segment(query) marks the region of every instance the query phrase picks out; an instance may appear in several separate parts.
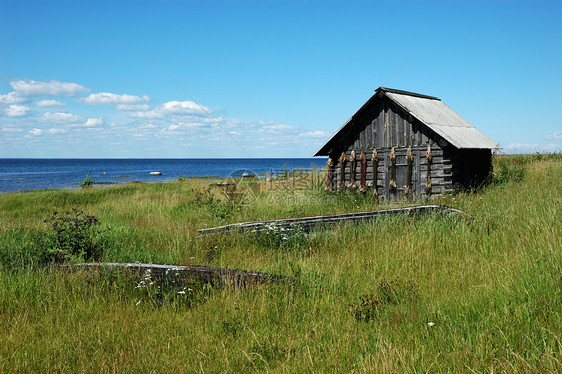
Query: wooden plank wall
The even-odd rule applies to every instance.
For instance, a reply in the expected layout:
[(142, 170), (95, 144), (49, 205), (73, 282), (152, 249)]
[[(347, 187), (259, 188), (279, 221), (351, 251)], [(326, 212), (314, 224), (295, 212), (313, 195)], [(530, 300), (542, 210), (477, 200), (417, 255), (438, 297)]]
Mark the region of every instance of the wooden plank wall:
[[(397, 195), (389, 193), (389, 185), (391, 161), (389, 156), (391, 149), (377, 149), (379, 162), (377, 172), (377, 191), (380, 196), (391, 200), (400, 197), (404, 191), (405, 176), (407, 164), (406, 160), (407, 148), (395, 148), (397, 173)], [(435, 144), (431, 151), (432, 156), (431, 167), (431, 176), (432, 194), (442, 194), (452, 191), (452, 162), (450, 156)], [(411, 150), (414, 157), (412, 180), (413, 196), (418, 197), (427, 195), (425, 189), (427, 178), (428, 163), (425, 154), (428, 147), (412, 147)], [(367, 160), (366, 177), (367, 193), (373, 193), (373, 177), (372, 148), (364, 150)], [(361, 182), (361, 151), (356, 151), (355, 184), (355, 189), (359, 191)], [(347, 161), (345, 167), (343, 178), (348, 189), (352, 189), (348, 186), (351, 178), (351, 151), (346, 151), (346, 157)], [(340, 163), (336, 159), (334, 167), (333, 189), (338, 190), (342, 179)]]
[[(373, 148), (377, 149), (379, 161), (377, 173), (377, 189), (379, 196), (389, 199), (400, 198), (404, 191), (407, 168), (406, 154), (409, 146), (414, 157), (412, 176), (412, 185), (414, 197), (426, 196), (425, 188), (427, 179), (428, 164), (425, 155), (428, 145), (431, 145), (432, 160), (430, 171), (432, 189), (431, 193), (436, 195), (451, 192), (453, 187), (453, 172), (465, 173), (465, 168), (461, 171), (457, 165), (459, 161), (458, 150), (450, 146), (443, 148), (438, 145), (440, 137), (430, 129), (386, 97), (383, 97), (355, 118), (352, 118), (353, 124), (342, 137), (331, 155), (334, 162), (334, 170), (333, 189), (337, 190), (343, 177), (347, 186), (350, 180), (350, 159), (351, 151), (355, 150), (356, 167), (355, 172), (356, 190), (360, 190), (361, 172), (361, 161), (360, 157), (362, 150), (367, 158), (366, 180), (368, 189), (372, 192), (373, 171), (372, 162), (372, 154)], [(390, 164), (389, 153), (394, 146), (396, 154), (396, 166), (397, 188), (396, 195), (389, 192)], [(339, 159), (343, 151), (347, 159), (344, 175), (342, 177)]]
[(362, 113), (359, 117), (352, 119), (353, 124), (347, 133), (340, 139), (339, 146), (340, 152), (343, 150), (350, 151), (371, 148), (385, 148), (398, 147), (419, 146), (438, 141), (438, 136), (434, 132), (406, 113), (394, 103), (385, 98), (385, 100), (378, 103), (378, 105)]

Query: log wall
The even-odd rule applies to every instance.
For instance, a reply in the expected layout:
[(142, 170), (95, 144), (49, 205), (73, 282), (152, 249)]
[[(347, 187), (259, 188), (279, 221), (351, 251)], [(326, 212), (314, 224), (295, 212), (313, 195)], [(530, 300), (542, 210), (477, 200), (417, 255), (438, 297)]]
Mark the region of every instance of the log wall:
[[(491, 170), (491, 153), (490, 149), (460, 150), (451, 145), (429, 128), (384, 96), (372, 104), (351, 120), (353, 124), (330, 151), (333, 164), (331, 190), (345, 189), (375, 193), (372, 154), (375, 148), (379, 159), (376, 177), (376, 191), (379, 197), (393, 200), (403, 196), (418, 197), (448, 193), (457, 187), (470, 188), (483, 184)], [(367, 191), (361, 189), (361, 153), (366, 155), (367, 165), (365, 176)], [(406, 155), (410, 148), (413, 158), (411, 174), (411, 190), (407, 189), (406, 182), (408, 171)], [(395, 163), (396, 185), (394, 188), (391, 153), (393, 148), (396, 154)], [(429, 145), (431, 152), (431, 164), (429, 168), (426, 153)], [(341, 161), (342, 153), (346, 158), (343, 171)], [(428, 168), (430, 179), (431, 189), (426, 188), (428, 180)]]
[[(390, 157), (391, 149), (377, 149), (378, 165), (376, 179), (378, 196), (388, 199), (395, 199), (404, 195), (407, 176), (407, 162), (406, 157), (408, 148), (395, 148), (396, 160), (396, 193), (391, 193), (390, 185), (392, 161)], [(431, 194), (441, 194), (451, 192), (453, 187), (453, 172), (451, 155), (439, 148), (433, 148), (431, 152), (430, 178), (431, 182)], [(345, 188), (349, 190), (361, 190), (361, 153), (355, 152), (355, 170), (351, 168), (351, 151), (346, 151), (346, 160), (343, 175), (340, 161), (334, 164), (333, 169), (332, 190), (341, 189), (343, 179)], [(419, 197), (427, 195), (426, 189), (428, 169), (428, 160), (426, 156), (427, 147), (411, 147), (411, 152), (413, 156), (412, 177), (412, 189), (413, 197)], [(374, 193), (373, 154), (373, 148), (363, 150), (366, 157), (366, 171), (365, 175), (366, 185), (366, 193)], [(354, 186), (350, 184), (352, 172), (355, 177)]]

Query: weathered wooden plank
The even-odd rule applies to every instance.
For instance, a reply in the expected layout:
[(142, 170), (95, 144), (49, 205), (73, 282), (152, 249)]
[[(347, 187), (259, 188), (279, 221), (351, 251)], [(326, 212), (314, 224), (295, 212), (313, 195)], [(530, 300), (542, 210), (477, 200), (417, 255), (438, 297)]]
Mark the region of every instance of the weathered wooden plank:
[(365, 149), (366, 149), (373, 146), (373, 139), (372, 135), (373, 131), (372, 130), (373, 122), (369, 122), (366, 127), (365, 132), (365, 142), (366, 144), (362, 147)]
[(466, 213), (454, 208), (438, 205), (423, 205), (410, 207), (351, 213), (293, 218), (262, 221), (245, 222), (198, 230), (196, 235), (199, 237), (215, 234), (226, 234), (234, 232), (263, 232), (268, 230), (282, 228), (291, 230), (297, 228), (307, 231), (318, 225), (325, 225), (336, 224), (342, 222), (353, 222), (357, 223), (383, 216), (396, 215), (406, 215), (410, 216), (423, 215), (435, 213), (454, 214), (466, 215)]
[(104, 269), (111, 268), (122, 269), (134, 274), (141, 276), (150, 271), (151, 279), (165, 280), (174, 276), (174, 280), (181, 279), (190, 279), (213, 285), (229, 285), (239, 288), (243, 288), (249, 285), (272, 282), (276, 282), (291, 283), (296, 281), (293, 278), (258, 272), (254, 272), (236, 269), (220, 268), (201, 266), (170, 265), (162, 264), (132, 263), (80, 263), (76, 264), (61, 265), (61, 267), (73, 270), (80, 269)]

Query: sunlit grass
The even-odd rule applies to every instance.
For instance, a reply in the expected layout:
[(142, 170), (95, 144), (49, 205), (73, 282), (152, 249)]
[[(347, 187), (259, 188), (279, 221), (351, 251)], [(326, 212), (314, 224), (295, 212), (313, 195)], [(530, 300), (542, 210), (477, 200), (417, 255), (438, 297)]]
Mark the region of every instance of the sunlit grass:
[[(561, 371), (562, 281), (562, 160), (560, 156), (518, 156), (495, 158), (496, 171), (506, 177), (476, 193), (460, 193), (431, 201), (460, 208), (475, 218), (433, 216), (414, 220), (403, 217), (386, 218), (357, 226), (343, 225), (312, 233), (287, 243), (249, 235), (195, 238), (196, 229), (235, 222), (385, 208), (390, 205), (353, 195), (326, 195), (320, 189), (299, 191), (295, 204), (271, 202), (273, 191), (263, 192), (250, 205), (229, 207), (219, 189), (211, 188), (211, 196), (199, 195), (212, 182), (202, 181), (130, 185), (87, 190), (53, 191), (1, 195), (0, 205), (0, 372), (97, 371), (243, 372), (248, 371), (304, 372), (395, 371), (514, 372)], [(254, 270), (292, 276), (300, 281), (294, 285), (262, 285), (243, 290), (215, 289), (189, 307), (166, 303), (157, 306), (140, 299), (135, 287), (138, 281), (116, 273), (68, 273), (35, 267), (26, 247), (44, 227), (43, 220), (55, 212), (75, 207), (95, 216), (111, 229), (104, 237), (104, 260), (206, 265)], [(416, 285), (416, 297), (379, 305), (373, 321), (358, 320), (350, 310), (363, 295), (376, 294), (379, 283), (385, 280), (398, 280)]]

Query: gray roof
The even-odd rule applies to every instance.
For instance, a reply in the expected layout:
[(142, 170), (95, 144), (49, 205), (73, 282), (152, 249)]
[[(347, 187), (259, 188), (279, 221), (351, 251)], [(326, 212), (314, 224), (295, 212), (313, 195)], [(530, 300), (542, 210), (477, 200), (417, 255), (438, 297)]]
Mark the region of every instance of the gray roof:
[(336, 140), (340, 132), (353, 123), (354, 117), (378, 98), (381, 93), (385, 95), (403, 109), (446, 140), (455, 147), (459, 149), (465, 148), (474, 149), (494, 149), (499, 147), (496, 143), (485, 135), (445, 104), (438, 98), (430, 96), (409, 92), (380, 87), (372, 97), (359, 109), (357, 113), (348, 120), (315, 155), (317, 156), (325, 153), (325, 150), (329, 144)]
[(481, 132), (440, 100), (397, 93), (388, 90), (385, 94), (398, 105), (410, 114), (426, 125), (458, 149), (467, 148), (479, 148), (488, 149), (499, 148), (496, 143)]

